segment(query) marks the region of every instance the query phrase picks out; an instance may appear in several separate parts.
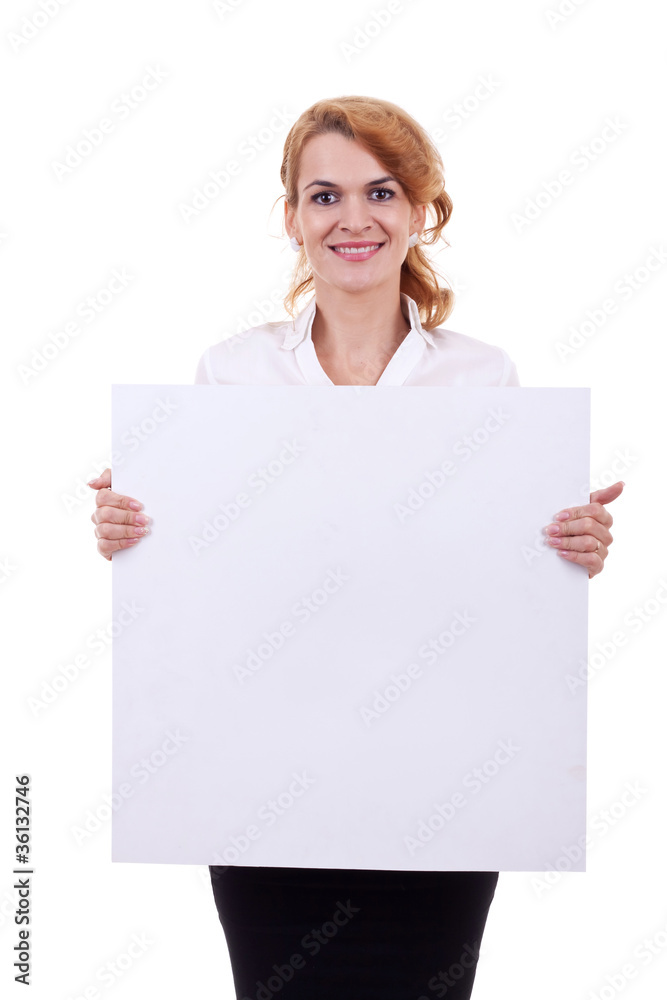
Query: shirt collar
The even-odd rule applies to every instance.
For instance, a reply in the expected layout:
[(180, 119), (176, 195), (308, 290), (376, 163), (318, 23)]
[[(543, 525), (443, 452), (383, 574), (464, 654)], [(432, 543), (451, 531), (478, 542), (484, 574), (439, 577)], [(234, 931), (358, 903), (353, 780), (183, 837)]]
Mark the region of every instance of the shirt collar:
[[(316, 309), (315, 299), (314, 296), (294, 320), (288, 321), (287, 330), (281, 347), (286, 350), (293, 349), (306, 338), (312, 339), (311, 331)], [(421, 324), (417, 303), (405, 293), (400, 293), (401, 301), (410, 320), (410, 332), (415, 331), (431, 346), (435, 346), (435, 341), (430, 332), (424, 330)]]

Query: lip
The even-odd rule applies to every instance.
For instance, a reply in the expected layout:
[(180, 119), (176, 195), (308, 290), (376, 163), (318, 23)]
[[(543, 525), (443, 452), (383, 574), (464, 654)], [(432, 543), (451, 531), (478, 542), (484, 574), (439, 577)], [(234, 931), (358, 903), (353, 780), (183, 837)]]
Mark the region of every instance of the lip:
[[(369, 259), (381, 250), (384, 243), (379, 241), (365, 241), (353, 242), (343, 242), (329, 246), (336, 255), (340, 258), (349, 261), (363, 261)], [(335, 252), (337, 248), (373, 247), (377, 245), (377, 249), (371, 250), (367, 252), (358, 252), (354, 254), (343, 254)]]

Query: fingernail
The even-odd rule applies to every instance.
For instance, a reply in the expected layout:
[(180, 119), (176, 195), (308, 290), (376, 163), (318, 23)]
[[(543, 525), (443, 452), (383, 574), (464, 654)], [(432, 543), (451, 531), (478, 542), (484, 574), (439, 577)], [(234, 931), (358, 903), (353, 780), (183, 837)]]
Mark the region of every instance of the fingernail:
[(556, 520), (564, 520), (569, 518), (571, 514), (567, 511), (562, 511), (558, 513), (554, 516), (555, 521)]
[(138, 511), (142, 509), (143, 505), (135, 501), (130, 501), (128, 505), (132, 510)]

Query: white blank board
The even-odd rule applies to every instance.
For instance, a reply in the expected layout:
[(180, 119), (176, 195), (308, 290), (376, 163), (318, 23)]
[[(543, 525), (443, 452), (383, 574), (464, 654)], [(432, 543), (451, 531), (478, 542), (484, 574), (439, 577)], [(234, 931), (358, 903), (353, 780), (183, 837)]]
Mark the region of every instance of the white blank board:
[(407, 870), (545, 870), (585, 833), (586, 696), (566, 682), (587, 658), (588, 572), (543, 544), (543, 529), (561, 508), (588, 502), (590, 389), (577, 388), (113, 385), (112, 487), (139, 499), (153, 519), (150, 533), (135, 546), (113, 554), (113, 783), (112, 861), (129, 862)]

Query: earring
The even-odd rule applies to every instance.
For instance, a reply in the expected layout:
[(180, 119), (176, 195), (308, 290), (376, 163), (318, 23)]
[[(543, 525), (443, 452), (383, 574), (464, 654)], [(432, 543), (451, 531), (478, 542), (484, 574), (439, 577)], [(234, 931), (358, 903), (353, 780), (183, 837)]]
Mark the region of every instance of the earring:
[(290, 246), (295, 252), (299, 252), (301, 248), (301, 244), (299, 244), (298, 239), (294, 236), (290, 238)]
[(411, 234), (409, 238), (408, 245), (410, 247), (414, 247), (417, 243), (419, 239), (419, 234), (415, 232), (415, 233)]

